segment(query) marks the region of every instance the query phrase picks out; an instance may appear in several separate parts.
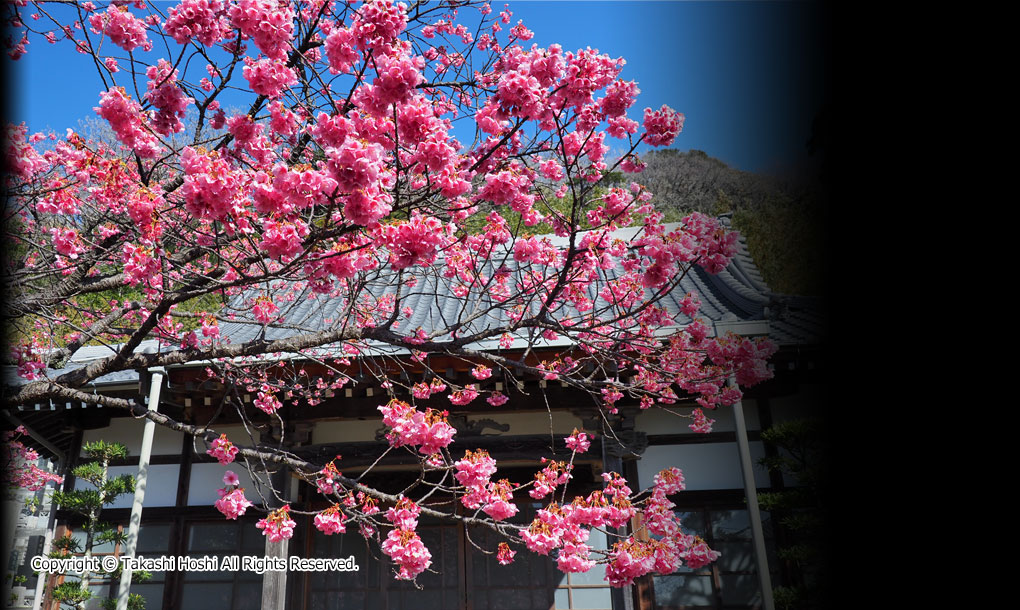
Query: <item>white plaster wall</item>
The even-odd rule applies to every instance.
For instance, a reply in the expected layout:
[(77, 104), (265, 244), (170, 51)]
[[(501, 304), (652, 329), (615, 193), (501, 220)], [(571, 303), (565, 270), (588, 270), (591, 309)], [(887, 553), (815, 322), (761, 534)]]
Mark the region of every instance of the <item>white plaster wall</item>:
[[(490, 416), (482, 414), (469, 416), (469, 421), (489, 418), (503, 424), (509, 424), (510, 428), (505, 434), (513, 436), (518, 435), (538, 435), (549, 434), (551, 428), (553, 434), (565, 436), (570, 435), (575, 428), (582, 429), (581, 419), (569, 412), (563, 411), (553, 411), (551, 418), (549, 412), (541, 411), (540, 412), (518, 413), (494, 413)], [(500, 432), (487, 427), (483, 433), (491, 434)]]
[(189, 484), (188, 501), (188, 506), (201, 505), (211, 505), (220, 498), (216, 490), (226, 487), (223, 480), (224, 473), (229, 470), (237, 474), (240, 481), (240, 486), (244, 488), (246, 497), (253, 502), (259, 503), (259, 497), (254, 484), (244, 464), (232, 463), (225, 466), (218, 463), (197, 463), (192, 465)]
[[(145, 420), (128, 418), (113, 418), (107, 428), (83, 431), (83, 443), (101, 440), (108, 442), (118, 442), (124, 444), (127, 448), (131, 457), (140, 455), (143, 430)], [(179, 455), (181, 451), (183, 433), (178, 432), (156, 425), (154, 429), (152, 450), (150, 455)]]
[(376, 431), (383, 426), (382, 419), (375, 420), (345, 420), (323, 421), (317, 422), (312, 430), (311, 440), (312, 444), (339, 442), (354, 442), (374, 440)]
[[(250, 446), (254, 443), (260, 442), (261, 436), (257, 430), (251, 429), (251, 433), (242, 423), (235, 425), (214, 425), (210, 427), (219, 435), (226, 434), (228, 438), (233, 444), (243, 446)], [(199, 440), (194, 443), (194, 448), (198, 454), (204, 455), (209, 446), (203, 441)]]
[[(693, 420), (688, 417), (684, 417), (693, 411), (693, 407), (667, 407), (673, 412), (668, 412), (660, 408), (652, 407), (642, 412), (637, 416), (636, 429), (651, 434), (684, 434), (697, 435), (689, 427)], [(732, 406), (726, 405), (713, 410), (702, 409), (707, 418), (716, 420), (713, 426), (713, 432), (731, 432), (735, 430), (735, 426)], [(756, 402), (752, 400), (742, 400), (745, 423), (748, 430), (759, 430), (760, 426)]]
[[(149, 464), (145, 496), (143, 502), (143, 507), (174, 506), (176, 501), (179, 465), (153, 465)], [(116, 466), (109, 468), (109, 474), (111, 478), (125, 474), (137, 477), (138, 471), (138, 465)], [(116, 502), (108, 505), (103, 508), (131, 508), (133, 501), (133, 494), (129, 493), (120, 496)], [(86, 481), (77, 478), (75, 485), (76, 489), (95, 489), (95, 487)]]
[[(548, 412), (475, 414), (468, 416), (468, 421), (476, 421), (482, 419), (492, 419), (501, 424), (509, 424), (510, 428), (505, 434), (493, 428), (484, 428), (484, 434), (528, 435), (537, 434), (549, 434), (551, 428), (554, 434), (565, 436), (571, 434), (573, 430), (582, 428), (581, 419), (568, 412), (559, 411), (553, 412), (551, 419)], [(384, 426), (381, 419), (369, 420), (339, 420), (318, 422), (313, 429), (311, 443), (316, 444), (325, 443), (371, 441), (375, 439), (376, 432)]]
[(774, 421), (778, 422), (796, 418), (811, 417), (825, 418), (826, 414), (825, 410), (827, 402), (824, 387), (817, 385), (807, 385), (802, 387), (796, 395), (782, 397), (770, 400), (770, 406)]
[[(681, 445), (649, 446), (637, 464), (640, 487), (644, 488), (653, 484), (653, 477), (663, 469), (675, 466), (683, 472), (687, 490), (703, 490), (736, 489), (743, 487), (743, 483), (737, 443), (704, 443)], [(760, 458), (764, 456), (764, 450), (761, 442), (753, 441), (749, 443), (756, 487), (769, 487), (770, 483), (766, 471), (754, 464)]]

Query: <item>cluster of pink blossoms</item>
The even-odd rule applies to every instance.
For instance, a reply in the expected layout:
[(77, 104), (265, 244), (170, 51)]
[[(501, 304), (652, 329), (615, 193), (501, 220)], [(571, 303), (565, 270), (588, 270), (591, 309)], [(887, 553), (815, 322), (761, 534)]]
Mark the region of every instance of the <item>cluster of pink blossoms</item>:
[(143, 284), (147, 286), (152, 285), (160, 276), (160, 262), (153, 249), (143, 245), (136, 246), (130, 243), (125, 243), (123, 250), (124, 273), (128, 284), (133, 285)]
[(512, 487), (508, 480), (503, 479), (497, 482), (490, 483), (487, 489), (487, 495), (486, 502), (482, 508), (484, 512), (495, 520), (499, 521), (507, 519), (519, 512), (517, 507), (512, 501)]
[(414, 265), (430, 265), (435, 261), (440, 247), (453, 239), (455, 227), (451, 224), (445, 226), (438, 218), (431, 216), (423, 216), (415, 211), (409, 221), (385, 225), (379, 229), (380, 243), (386, 246), (390, 253), (389, 262), (392, 269), (401, 269)]
[(587, 572), (596, 563), (590, 556), (591, 548), (586, 544), (592, 528), (614, 527), (618, 528), (626, 525), (637, 512), (629, 500), (631, 492), (624, 479), (618, 475), (606, 473), (603, 477), (607, 484), (606, 489), (594, 491), (586, 497), (576, 497), (572, 503), (563, 506), (553, 503), (540, 511), (529, 527), (521, 531), (522, 538), (529, 549), (540, 554), (548, 554), (558, 547), (557, 564), (560, 570), (566, 572)]
[(412, 580), (431, 565), (431, 554), (415, 531), (397, 528), (390, 531), (382, 545), (382, 549), (399, 567), (396, 578), (402, 580)]
[(437, 377), (432, 379), (430, 383), (419, 382), (414, 384), (412, 388), (412, 395), (418, 399), (427, 399), (433, 394), (443, 392), (448, 387)]
[(475, 379), (481, 380), (488, 379), (492, 374), (492, 369), (486, 366), (482, 365), (478, 365), (471, 370), (470, 373)]
[(329, 64), (331, 73), (336, 74), (349, 73), (352, 67), (361, 57), (355, 47), (355, 36), (351, 30), (343, 27), (333, 27), (325, 41), (326, 54)]
[(418, 447), (418, 451), (424, 455), (431, 455), (448, 446), (452, 441), (456, 431), (446, 420), (447, 412), (440, 412), (430, 408), (424, 411), (420, 411), (404, 401), (393, 399), (387, 405), (378, 407), (379, 411), (383, 413), (383, 422), (390, 427), (387, 437), (392, 447), (407, 445)]
[(414, 89), (425, 80), (421, 72), (424, 67), (424, 58), (419, 56), (411, 57), (401, 54), (394, 54), (377, 59), (377, 75), (372, 84), (361, 88), (358, 93), (359, 106), (378, 116), (383, 116), (390, 105), (398, 105), (409, 100)]
[(129, 97), (121, 86), (100, 93), (100, 106), (93, 108), (97, 113), (110, 124), (111, 128), (119, 141), (136, 152), (141, 158), (151, 158), (157, 156), (162, 151), (162, 147), (154, 135), (147, 130), (144, 123), (144, 117), (140, 105)]
[[(326, 495), (338, 493), (343, 489), (341, 484), (338, 479), (342, 475), (332, 460), (320, 471), (321, 478), (317, 479), (316, 484), (320, 493)], [(340, 459), (339, 454), (336, 459)]]
[(260, 95), (264, 95), (271, 99), (279, 98), (286, 90), (298, 83), (297, 75), (294, 70), (282, 62), (268, 58), (257, 60), (245, 57), (245, 66), (242, 71), (244, 78), (248, 81), (252, 91)]
[(266, 324), (273, 322), (275, 319), (275, 314), (279, 311), (279, 307), (275, 304), (271, 298), (263, 295), (256, 299), (252, 306), (252, 310), (254, 318), (261, 323)]
[(11, 356), (18, 366), (17, 372), (20, 377), (32, 381), (37, 380), (42, 378), (42, 371), (47, 367), (42, 361), (42, 355), (44, 348), (38, 338), (33, 338), (31, 342), (24, 344), (14, 345), (11, 349)]
[(244, 515), (247, 509), (254, 505), (244, 496), (244, 489), (239, 486), (239, 479), (235, 473), (231, 471), (227, 471), (224, 476), (223, 480), (227, 487), (217, 490), (220, 497), (214, 504), (217, 509), (228, 519), (235, 520), (240, 516)]
[(448, 397), (452, 404), (459, 406), (462, 406), (471, 403), (479, 394), (476, 384), (469, 384), (463, 388), (452, 392)]
[(14, 431), (4, 431), (2, 438), (4, 449), (1, 467), (7, 483), (13, 486), (32, 491), (37, 491), (50, 482), (59, 485), (63, 483), (63, 477), (40, 469), (36, 464), (39, 458), (38, 453), (17, 439), (22, 435), (28, 435), (26, 427), (19, 425)]
[(390, 46), (405, 29), (407, 20), (407, 6), (403, 3), (394, 3), (390, 0), (370, 0), (362, 5), (355, 16), (351, 28), (354, 34), (358, 49), (374, 49), (378, 51), (387, 52)]
[(570, 436), (565, 439), (566, 445), (568, 448), (577, 453), (584, 453), (589, 449), (591, 442), (589, 435), (587, 433), (579, 431), (575, 428)]
[(76, 230), (69, 228), (61, 228), (53, 227), (49, 229), (54, 247), (59, 254), (71, 259), (76, 259), (85, 249)]
[(139, 47), (146, 51), (152, 50), (152, 43), (148, 40), (144, 21), (137, 18), (125, 7), (111, 5), (105, 13), (95, 13), (88, 20), (95, 34), (102, 33), (109, 37), (112, 42), (126, 51), (130, 52)]
[(390, 531), (386, 539), (382, 544), (382, 550), (400, 567), (396, 578), (404, 580), (411, 580), (431, 565), (431, 555), (416, 532), (421, 509), (414, 501), (403, 496), (386, 514), (387, 519), (394, 525), (394, 529)]
[(169, 9), (169, 16), (164, 26), (165, 31), (179, 44), (183, 45), (190, 42), (192, 38), (197, 38), (200, 43), (206, 46), (211, 46), (222, 40), (230, 38), (232, 34), (229, 24), (226, 20), (226, 6), (222, 0), (183, 0), (180, 4)]
[(692, 412), (693, 422), (688, 426), (691, 430), (697, 433), (708, 433), (712, 431), (712, 424), (716, 421), (713, 419), (707, 418), (701, 408), (695, 408)]
[(259, 246), (271, 258), (287, 262), (299, 255), (304, 249), (303, 241), (309, 232), (308, 225), (297, 219), (291, 221), (281, 221), (265, 220), (263, 236)]
[[(708, 356), (714, 364), (735, 370), (734, 376), (736, 383), (741, 386), (750, 386), (773, 377), (773, 372), (768, 368), (767, 360), (778, 348), (775, 343), (765, 338), (750, 339), (729, 333), (726, 336), (719, 338), (708, 346)], [(731, 404), (740, 398), (739, 390), (730, 387), (733, 393), (728, 396), (726, 404)]]
[(462, 504), (467, 508), (476, 509), (487, 500), (487, 491), (491, 477), (496, 471), (496, 461), (490, 457), (487, 451), (480, 449), (474, 452), (466, 450), (464, 457), (454, 464), (456, 471), (454, 476), (459, 483), (469, 490), (461, 499)]
[(664, 104), (659, 110), (653, 112), (651, 108), (646, 108), (644, 112), (644, 127), (646, 131), (645, 142), (653, 146), (670, 146), (682, 130), (684, 122), (684, 115), (673, 110)]
[(149, 80), (145, 97), (153, 106), (156, 110), (152, 123), (154, 131), (162, 135), (167, 136), (184, 130), (183, 120), (187, 107), (193, 100), (185, 96), (181, 88), (176, 85), (178, 72), (169, 62), (161, 58), (155, 66), (150, 66), (146, 71)]
[(293, 24), (295, 15), (291, 4), (274, 0), (238, 0), (237, 4), (232, 4), (228, 12), (232, 25), (240, 31), (243, 38), (250, 38), (259, 50), (269, 58), (278, 61), (285, 60), (293, 37)]
[(22, 123), (17, 126), (8, 123), (4, 129), (3, 150), (4, 170), (12, 173), (22, 180), (27, 180), (44, 170), (47, 164), (45, 158), (39, 154), (29, 142), (26, 125)]
[(255, 406), (267, 414), (272, 415), (283, 406), (281, 402), (272, 391), (272, 390), (268, 388), (260, 391), (257, 398), (252, 402)]
[(188, 212), (195, 217), (221, 221), (240, 207), (241, 185), (240, 177), (216, 151), (206, 152), (189, 147), (183, 148), (180, 158), (185, 176), (181, 189)]
[[(548, 465), (534, 475), (533, 488), (529, 491), (529, 495), (535, 499), (541, 499), (555, 491), (556, 487), (566, 484), (573, 476), (569, 473), (573, 466), (561, 461), (549, 461)], [(545, 463), (546, 459), (542, 457), (542, 462)]]
[(256, 525), (271, 542), (279, 542), (286, 539), (290, 539), (293, 535), (296, 522), (289, 518), (289, 504), (273, 511), (265, 518), (258, 521)]
[(671, 574), (685, 561), (689, 569), (697, 569), (717, 559), (720, 554), (712, 549), (700, 538), (683, 533), (668, 496), (680, 492), (685, 488), (683, 474), (678, 468), (670, 468), (662, 471), (654, 477), (652, 495), (647, 499), (644, 514), (644, 524), (648, 532), (657, 537), (647, 540), (639, 540), (632, 536), (624, 541), (615, 543), (609, 555), (610, 561), (605, 579), (613, 586), (622, 586), (630, 584), (637, 578), (650, 573)]
[(327, 535), (346, 532), (346, 527), (344, 524), (345, 517), (338, 504), (335, 504), (331, 507), (326, 509), (318, 514), (314, 518), (314, 524), (317, 529)]
[(239, 449), (232, 443), (228, 439), (226, 434), (221, 434), (219, 438), (213, 440), (210, 448), (205, 452), (209, 455), (217, 459), (221, 465), (226, 465), (234, 461)]
[(412, 531), (416, 529), (418, 524), (418, 518), (422, 509), (412, 499), (405, 497), (401, 497), (394, 506), (388, 509), (385, 516), (393, 524), (395, 528), (399, 529)]
[(500, 542), (497, 548), (497, 560), (502, 565), (509, 565), (513, 560), (516, 552), (510, 549), (509, 545), (505, 542)]
[(337, 187), (337, 183), (325, 171), (301, 167), (289, 168), (284, 164), (277, 164), (273, 169), (271, 181), (266, 173), (257, 173), (253, 194), (256, 211), (263, 215), (286, 214), (305, 209), (314, 205), (325, 203), (329, 195)]

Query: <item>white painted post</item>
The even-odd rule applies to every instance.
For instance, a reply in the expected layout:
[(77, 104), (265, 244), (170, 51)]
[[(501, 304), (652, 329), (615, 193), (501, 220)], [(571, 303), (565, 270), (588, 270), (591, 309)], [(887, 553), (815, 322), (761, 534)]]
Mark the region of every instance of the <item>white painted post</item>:
[[(144, 424), (138, 471), (136, 478), (135, 490), (126, 542), (123, 546), (122, 556), (134, 556), (137, 545), (137, 541), (147, 480), (148, 470), (155, 424), (150, 418)], [(148, 411), (158, 411), (161, 388), (165, 370), (161, 367), (151, 371), (148, 405)], [(117, 600), (116, 610), (127, 610), (132, 572), (128, 570), (122, 570)]]
[[(747, 435), (746, 425), (743, 414), (742, 401), (737, 401), (732, 405), (736, 429), (736, 435), (744, 486), (751, 526), (758, 576), (762, 594), (764, 610), (774, 610), (773, 594), (765, 547), (763, 530), (757, 497)], [(728, 381), (731, 388), (736, 386), (735, 379), (731, 376)]]
[[(44, 552), (49, 549), (53, 539), (56, 522), (57, 507), (52, 503), (52, 497), (49, 503), (50, 510), (42, 548)], [(35, 592), (35, 597), (33, 603), (33, 610), (41, 610), (42, 604), (42, 599), (45, 593), (45, 586), (48, 579), (46, 573), (40, 572), (37, 578)], [(56, 466), (56, 471), (62, 476), (66, 476), (65, 467), (66, 463), (65, 458), (61, 455), (58, 459)], [(43, 505), (46, 505), (46, 493), (44, 490)]]

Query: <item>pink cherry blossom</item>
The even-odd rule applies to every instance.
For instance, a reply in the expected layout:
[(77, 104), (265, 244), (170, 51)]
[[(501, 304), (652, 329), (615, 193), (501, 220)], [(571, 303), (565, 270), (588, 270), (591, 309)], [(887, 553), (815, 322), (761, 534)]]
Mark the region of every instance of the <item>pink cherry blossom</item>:
[(390, 531), (382, 545), (382, 549), (399, 567), (396, 578), (402, 580), (412, 580), (431, 565), (431, 554), (425, 546), (416, 532), (409, 530), (395, 529)]
[(138, 19), (125, 8), (111, 5), (105, 13), (96, 13), (89, 17), (89, 22), (94, 32), (101, 32), (110, 38), (113, 43), (129, 52), (141, 47), (145, 50), (150, 50), (153, 44), (148, 40), (144, 22)]
[(346, 532), (346, 527), (344, 523), (344, 515), (338, 504), (334, 504), (333, 506), (315, 515), (314, 520), (314, 526), (320, 531), (327, 535)]
[(498, 562), (502, 565), (507, 565), (513, 562), (516, 552), (510, 549), (509, 545), (505, 541), (498, 544), (497, 557)]
[(154, 157), (160, 153), (162, 148), (157, 139), (148, 130), (145, 124), (145, 119), (139, 104), (128, 96), (123, 88), (116, 87), (100, 94), (100, 106), (93, 109), (102, 117), (109, 122), (111, 128), (120, 142), (137, 153), (144, 158)]
[(506, 395), (499, 392), (495, 392), (485, 400), (487, 403), (493, 406), (500, 406), (506, 403), (510, 399)]
[(239, 488), (228, 491), (224, 489), (219, 490), (221, 497), (214, 504), (217, 509), (228, 519), (235, 520), (240, 516), (244, 515), (247, 509), (253, 505), (245, 496), (243, 489)]
[(193, 39), (197, 39), (202, 45), (211, 46), (222, 40), (231, 36), (230, 27), (226, 20), (226, 8), (222, 0), (183, 0), (180, 4), (169, 9), (169, 16), (164, 26), (165, 30), (179, 44), (185, 44)]
[(260, 51), (270, 59), (278, 61), (286, 59), (293, 33), (293, 22), (295, 15), (289, 3), (282, 3), (271, 0), (238, 0), (236, 4), (232, 4), (228, 12), (232, 25), (239, 30), (244, 37), (251, 38)]
[(650, 107), (645, 109), (644, 114), (645, 141), (653, 146), (670, 146), (683, 128), (684, 120), (684, 115), (676, 112), (664, 104), (658, 111), (652, 111)]
[(282, 403), (273, 393), (261, 391), (253, 402), (253, 404), (261, 410), (270, 415), (274, 414), (282, 407)]
[(217, 459), (221, 465), (232, 463), (240, 450), (228, 440), (226, 434), (221, 434), (219, 438), (213, 440), (210, 448), (205, 452), (209, 455)]
[(712, 431), (712, 424), (716, 421), (713, 419), (707, 418), (701, 408), (695, 408), (692, 413), (693, 422), (688, 426), (691, 430), (697, 433), (708, 433)]
[(584, 432), (580, 432), (575, 428), (570, 436), (565, 439), (568, 448), (577, 453), (585, 453), (590, 446), (591, 442), (588, 434)]
[(271, 542), (280, 542), (287, 539), (290, 539), (293, 535), (296, 522), (289, 517), (289, 505), (285, 505), (279, 509), (272, 511), (269, 516), (258, 521), (256, 525)]

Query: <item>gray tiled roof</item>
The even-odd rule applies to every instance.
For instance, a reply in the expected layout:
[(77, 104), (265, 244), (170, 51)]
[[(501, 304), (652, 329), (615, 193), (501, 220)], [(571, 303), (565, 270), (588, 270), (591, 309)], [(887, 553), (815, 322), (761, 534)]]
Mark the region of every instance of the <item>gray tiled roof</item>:
[[(57, 369), (45, 368), (42, 372), (45, 376), (50, 377), (66, 373), (84, 366), (93, 361), (111, 356), (115, 353), (111, 347), (103, 346), (84, 346), (76, 351), (63, 367)], [(90, 385), (96, 387), (137, 383), (139, 379), (138, 373), (133, 370), (126, 370), (113, 372), (95, 379)], [(16, 366), (0, 366), (0, 382), (7, 386), (16, 386), (25, 384), (30, 381), (18, 376)], [(136, 353), (152, 353), (158, 350), (165, 351), (172, 347), (155, 340), (145, 340), (135, 349)]]
[[(821, 342), (824, 326), (819, 300), (777, 295), (768, 288), (747, 249), (746, 243), (742, 238), (737, 255), (726, 269), (714, 276), (699, 267), (682, 279), (677, 288), (661, 302), (682, 327), (692, 321), (680, 311), (679, 301), (689, 292), (698, 293), (702, 302), (701, 318), (720, 327), (734, 323), (768, 321), (768, 335), (779, 345), (809, 345)], [(330, 328), (345, 304), (341, 294), (325, 295), (306, 290), (281, 307), (281, 324), (263, 328), (246, 309), (245, 303), (267, 291), (281, 289), (278, 285), (264, 287), (241, 294), (230, 303), (237, 312), (235, 321), (220, 323), (221, 335), (236, 344), (262, 336), (268, 340), (285, 338), (299, 331), (316, 331)], [(450, 282), (438, 277), (443, 264), (441, 259), (431, 268), (415, 268), (419, 282), (411, 294), (401, 294), (401, 307), (409, 307), (413, 312), (409, 319), (402, 321), (401, 331), (409, 333), (420, 327), (427, 332), (458, 319), (466, 301), (450, 294)], [(462, 332), (462, 336), (471, 332), (506, 324), (505, 311), (494, 309), (473, 319)], [(376, 296), (395, 292), (393, 276), (384, 276), (370, 289)], [(489, 302), (487, 294), (474, 294), (469, 306), (484, 306)], [(626, 240), (634, 235), (636, 228), (618, 230), (615, 235)], [(494, 349), (498, 342), (494, 339), (472, 346), (477, 349)], [(516, 263), (511, 259), (496, 262), (511, 267)], [(549, 235), (553, 243), (565, 241)], [(486, 272), (491, 275), (495, 267), (494, 263)], [(520, 337), (517, 344), (523, 345), (526, 338)], [(538, 340), (537, 345), (550, 344)], [(387, 351), (399, 351), (381, 347)]]
[[(825, 319), (820, 299), (779, 295), (768, 289), (742, 238), (738, 252), (728, 267), (714, 276), (699, 267), (682, 279), (678, 287), (661, 303), (682, 326), (692, 321), (680, 312), (679, 302), (689, 291), (698, 294), (702, 302), (701, 317), (718, 328), (734, 324), (767, 321), (769, 337), (781, 346), (818, 344), (824, 340)], [(240, 304), (265, 289), (240, 294), (231, 304), (237, 310), (236, 321), (220, 323), (221, 336), (235, 344), (247, 342), (262, 335), (269, 340), (288, 337), (300, 330), (323, 330), (331, 325), (343, 305), (343, 297), (317, 294), (306, 291), (282, 307), (283, 325), (262, 328)], [(459, 317), (465, 301), (449, 294), (449, 282), (438, 279), (441, 262), (431, 269), (420, 269), (419, 285), (415, 293), (405, 297), (400, 305), (412, 308), (414, 314), (402, 324), (405, 331), (421, 327), (427, 332)], [(112, 349), (104, 346), (87, 346), (78, 350), (61, 370), (45, 369), (46, 376), (55, 376), (112, 354)], [(506, 323), (505, 314), (498, 308), (477, 316), (466, 328), (464, 333)], [(97, 378), (92, 385), (97, 387), (138, 382), (136, 371), (119, 371)], [(2, 366), (0, 370), (0, 382), (8, 386), (17, 386), (28, 382), (18, 376), (14, 366)], [(146, 340), (138, 347), (139, 352), (165, 351), (176, 347), (154, 340)], [(382, 278), (379, 287), (369, 287), (377, 296), (384, 291), (393, 291), (391, 278)], [(475, 306), (488, 302), (488, 295), (475, 294), (470, 304)], [(494, 339), (471, 347), (478, 349), (494, 349), (498, 342)], [(616, 234), (625, 239), (633, 235), (635, 229), (622, 229)], [(393, 354), (402, 351), (384, 346), (377, 347)], [(550, 345), (549, 341), (539, 340), (536, 345)], [(517, 344), (524, 345), (525, 339), (520, 337)], [(512, 257), (506, 263), (513, 266)]]

